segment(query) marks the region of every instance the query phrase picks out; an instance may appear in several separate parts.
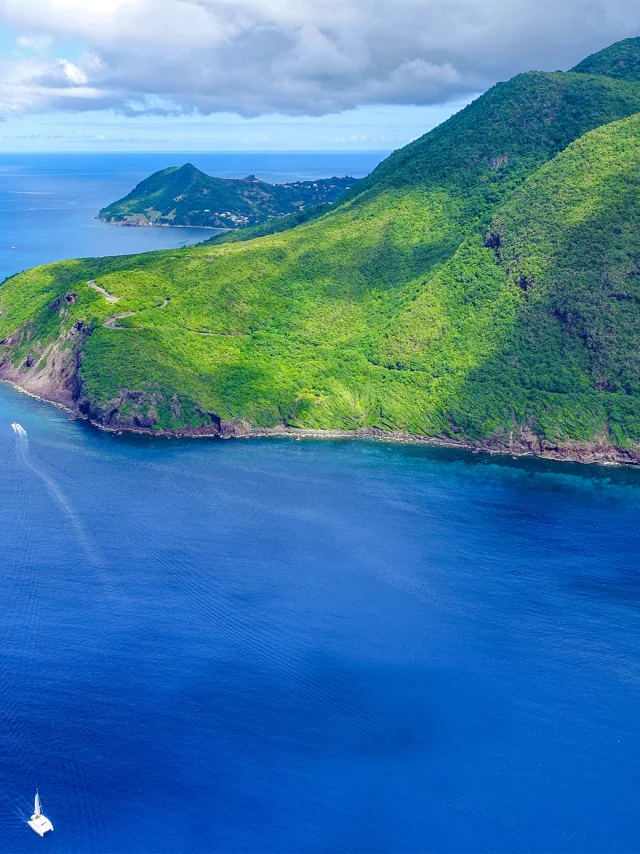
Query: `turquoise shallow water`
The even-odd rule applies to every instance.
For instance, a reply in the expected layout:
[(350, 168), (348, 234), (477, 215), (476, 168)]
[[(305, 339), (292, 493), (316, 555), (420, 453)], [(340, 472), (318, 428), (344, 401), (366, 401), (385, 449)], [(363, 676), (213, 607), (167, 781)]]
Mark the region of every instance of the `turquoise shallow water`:
[[(205, 852), (625, 852), (640, 850), (637, 814), (639, 797), (640, 471), (496, 458), (446, 450), (370, 442), (288, 440), (182, 441), (104, 434), (55, 409), (0, 385), (0, 850), (14, 852)], [(56, 831), (42, 841), (25, 826), (36, 785)], [(40, 252), (52, 233), (42, 224)], [(27, 436), (14, 433), (11, 422), (20, 422)]]

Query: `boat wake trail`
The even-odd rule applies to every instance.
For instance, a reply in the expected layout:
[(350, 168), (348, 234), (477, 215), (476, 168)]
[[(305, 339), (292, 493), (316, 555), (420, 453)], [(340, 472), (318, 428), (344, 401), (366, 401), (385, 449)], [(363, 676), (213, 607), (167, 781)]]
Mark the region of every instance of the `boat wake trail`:
[(51, 495), (59, 505), (73, 527), (76, 538), (86, 553), (91, 563), (98, 564), (102, 562), (96, 550), (93, 546), (78, 515), (62, 489), (50, 475), (39, 467), (33, 460), (30, 453), (28, 435), (22, 426), (14, 421), (11, 426), (16, 437), (16, 446), (18, 455), (23, 464), (44, 482)]

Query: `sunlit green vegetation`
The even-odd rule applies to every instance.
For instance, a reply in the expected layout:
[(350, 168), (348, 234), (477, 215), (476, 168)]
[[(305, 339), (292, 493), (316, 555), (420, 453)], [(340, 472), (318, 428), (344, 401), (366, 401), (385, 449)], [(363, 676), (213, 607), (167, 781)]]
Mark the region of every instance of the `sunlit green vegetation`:
[[(81, 348), (82, 403), (95, 417), (112, 425), (138, 423), (169, 429), (207, 424), (213, 416), (250, 425), (346, 429), (370, 426), (425, 435), (499, 440), (523, 429), (551, 441), (585, 441), (603, 437), (621, 446), (640, 441), (640, 198), (640, 94), (640, 83), (581, 73), (531, 73), (498, 86), (437, 129), (391, 156), (329, 213), (322, 210), (280, 232), (137, 256), (64, 262), (31, 270), (8, 281), (0, 291), (0, 335), (5, 337), (32, 320), (28, 340), (5, 344), (5, 356), (20, 364), (37, 343), (41, 349), (81, 321), (94, 329)], [(91, 279), (119, 300), (113, 305), (86, 284)], [(77, 293), (77, 302), (62, 307), (54, 301), (66, 293)], [(131, 312), (117, 321), (118, 329), (103, 326), (108, 317)]]

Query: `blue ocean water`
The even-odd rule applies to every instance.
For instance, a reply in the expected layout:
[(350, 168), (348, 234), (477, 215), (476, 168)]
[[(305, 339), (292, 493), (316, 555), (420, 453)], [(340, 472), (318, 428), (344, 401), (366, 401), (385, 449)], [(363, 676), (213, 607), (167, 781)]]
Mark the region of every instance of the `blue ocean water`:
[[(640, 684), (640, 471), (509, 459), (389, 443), (303, 440), (177, 440), (104, 434), (6, 386), (0, 386), (0, 851), (17, 852), (266, 852), (630, 852), (639, 850)], [(25, 826), (36, 785), (56, 831), (43, 841)]]
[(0, 154), (0, 279), (33, 266), (67, 258), (124, 254), (185, 245), (212, 237), (211, 229), (119, 228), (97, 221), (95, 217), (101, 208), (125, 195), (140, 181), (156, 170), (189, 162), (206, 172), (222, 177), (241, 177), (252, 173), (272, 183), (348, 174), (359, 178), (369, 173), (385, 155), (380, 152), (241, 153), (151, 153), (115, 154)]

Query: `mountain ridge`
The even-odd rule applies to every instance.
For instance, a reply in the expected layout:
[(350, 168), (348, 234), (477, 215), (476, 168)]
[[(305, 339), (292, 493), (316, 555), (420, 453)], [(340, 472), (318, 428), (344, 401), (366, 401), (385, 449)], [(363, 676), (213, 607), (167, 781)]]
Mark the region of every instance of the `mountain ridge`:
[(626, 39), (593, 54), (582, 61), (571, 70), (574, 72), (608, 76), (617, 79), (640, 81), (640, 37)]

